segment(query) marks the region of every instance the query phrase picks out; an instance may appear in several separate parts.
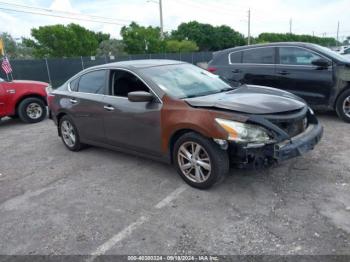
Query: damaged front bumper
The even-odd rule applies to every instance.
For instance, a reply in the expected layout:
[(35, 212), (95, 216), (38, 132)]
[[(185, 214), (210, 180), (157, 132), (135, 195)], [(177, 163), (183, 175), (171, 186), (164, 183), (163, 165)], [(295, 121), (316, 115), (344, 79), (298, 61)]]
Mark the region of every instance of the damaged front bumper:
[(323, 133), (323, 127), (319, 124), (314, 125), (310, 125), (304, 132), (297, 136), (291, 138), (291, 139), (274, 145), (274, 159), (280, 161), (285, 160), (299, 156), (300, 156), (309, 151), (313, 149), (317, 143), (321, 140)]
[(300, 156), (314, 148), (317, 143), (321, 140), (323, 133), (323, 127), (318, 123), (310, 124), (305, 131), (298, 135), (280, 142), (272, 142), (268, 144), (248, 144), (244, 145), (231, 142), (229, 146), (230, 159), (233, 164), (237, 164), (241, 166), (251, 166), (256, 167), (263, 166), (267, 166), (277, 162)]

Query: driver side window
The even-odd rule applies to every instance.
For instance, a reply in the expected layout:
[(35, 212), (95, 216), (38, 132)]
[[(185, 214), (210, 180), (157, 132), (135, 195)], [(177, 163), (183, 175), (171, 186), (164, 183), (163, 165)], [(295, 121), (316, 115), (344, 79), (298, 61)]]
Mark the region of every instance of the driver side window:
[(120, 70), (112, 70), (111, 73), (111, 85), (110, 90), (111, 88), (111, 94), (114, 96), (124, 97), (128, 97), (128, 93), (130, 92), (141, 91), (150, 92), (149, 88), (136, 76), (133, 74), (126, 71)]
[(279, 50), (279, 56), (280, 64), (293, 65), (312, 65), (312, 61), (322, 58), (320, 56), (310, 51), (301, 48), (289, 47), (280, 47)]

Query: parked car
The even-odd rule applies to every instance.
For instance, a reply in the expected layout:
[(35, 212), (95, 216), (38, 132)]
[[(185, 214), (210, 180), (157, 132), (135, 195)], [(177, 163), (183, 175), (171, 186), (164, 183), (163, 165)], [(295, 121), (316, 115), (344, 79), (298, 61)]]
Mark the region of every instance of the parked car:
[(346, 48), (348, 49), (344, 49), (344, 50), (342, 54), (342, 55), (350, 61), (350, 48)]
[(290, 92), (305, 99), (313, 108), (325, 108), (336, 110), (340, 118), (347, 122), (350, 122), (350, 61), (336, 52), (318, 45), (306, 43), (293, 43), (276, 43), (238, 47), (225, 50), (214, 53), (213, 58), (209, 63), (208, 68), (209, 71), (219, 75), (228, 80), (232, 85), (251, 84), (274, 87)]
[(47, 113), (47, 100), (46, 98), (47, 94), (46, 90), (50, 84), (43, 82), (34, 81), (26, 80), (16, 80), (8, 82), (0, 78), (0, 119), (5, 116), (14, 117), (19, 117), (23, 122), (30, 123), (36, 123), (42, 121), (46, 117)]
[(49, 95), (49, 107), (52, 113), (52, 117), (58, 128), (58, 134), (67, 148), (72, 151), (79, 151), (86, 144), (99, 146), (153, 158), (174, 164), (181, 177), (192, 186), (200, 188), (207, 188), (222, 180), (231, 164), (260, 166), (298, 156), (314, 148), (321, 138), (323, 130), (310, 108), (299, 98), (287, 92), (274, 89), (250, 85), (233, 88), (215, 75), (198, 67), (182, 62), (167, 60), (139, 60), (107, 64), (90, 68), (79, 73)]

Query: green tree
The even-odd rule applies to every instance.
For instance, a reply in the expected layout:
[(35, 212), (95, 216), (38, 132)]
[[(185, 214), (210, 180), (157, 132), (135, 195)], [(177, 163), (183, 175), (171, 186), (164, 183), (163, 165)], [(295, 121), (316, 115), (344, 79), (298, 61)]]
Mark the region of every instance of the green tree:
[(97, 50), (97, 54), (98, 56), (107, 55), (124, 55), (127, 53), (124, 51), (125, 47), (123, 41), (115, 39), (108, 39), (110, 40), (105, 40), (100, 43), (98, 48)]
[(3, 41), (5, 49), (6, 54), (8, 57), (12, 58), (16, 57), (17, 45), (15, 41), (11, 35), (5, 32), (3, 33), (1, 33), (0, 37)]
[(169, 40), (167, 41), (166, 42), (166, 52), (193, 52), (198, 51), (198, 47), (196, 43), (192, 41), (186, 40), (178, 41), (180, 40)]
[(287, 34), (275, 33), (261, 33), (256, 40), (257, 43), (276, 42), (291, 42), (289, 41), (298, 42), (305, 42), (318, 44), (324, 46), (336, 46), (337, 42), (335, 38), (329, 37), (318, 37), (310, 35), (300, 35), (285, 33)]
[(198, 46), (200, 51), (206, 51), (210, 50), (213, 51), (227, 48), (246, 44), (245, 43), (245, 40), (242, 34), (239, 33), (227, 26), (219, 26), (215, 27), (209, 24), (200, 23), (196, 21), (185, 23), (180, 24), (177, 29), (172, 32), (171, 38), (178, 40), (190, 40), (195, 42)]
[(33, 28), (31, 31), (31, 36), (35, 39), (24, 39), (24, 45), (34, 48), (33, 53), (35, 57), (63, 57), (86, 56), (95, 55), (99, 44), (101, 41), (109, 39), (109, 34), (96, 33), (76, 24), (70, 24), (66, 26), (62, 25), (43, 26), (38, 28)]
[(147, 27), (141, 26), (134, 22), (127, 26), (122, 27), (121, 31), (121, 35), (123, 39), (127, 53), (132, 54), (156, 53), (164, 52), (165, 44), (160, 35), (160, 31), (159, 27), (153, 27), (149, 26)]
[(0, 34), (0, 38), (4, 41), (6, 55), (11, 59), (17, 58), (20, 59), (24, 59), (31, 58), (32, 56), (32, 52), (33, 52), (32, 48), (27, 47), (21, 42), (16, 42), (14, 38), (8, 33), (4, 32), (5, 33)]

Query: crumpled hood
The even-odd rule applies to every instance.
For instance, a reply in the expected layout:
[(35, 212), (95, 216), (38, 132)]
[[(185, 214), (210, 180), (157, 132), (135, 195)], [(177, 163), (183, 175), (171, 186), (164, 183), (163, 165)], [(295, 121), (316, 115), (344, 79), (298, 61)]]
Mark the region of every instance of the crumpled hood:
[(260, 86), (248, 85), (244, 85), (232, 91), (205, 96), (185, 99), (186, 102), (192, 106), (197, 107), (211, 107), (235, 111), (244, 113), (255, 114), (268, 114), (279, 113), (301, 109), (306, 106), (306, 103), (300, 98), (288, 92), (272, 88)]

